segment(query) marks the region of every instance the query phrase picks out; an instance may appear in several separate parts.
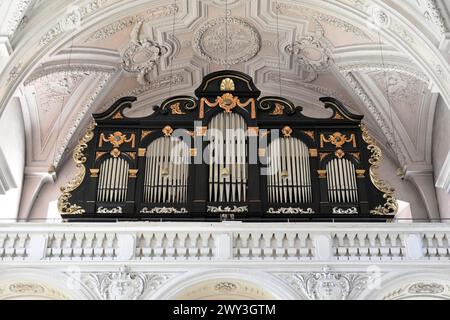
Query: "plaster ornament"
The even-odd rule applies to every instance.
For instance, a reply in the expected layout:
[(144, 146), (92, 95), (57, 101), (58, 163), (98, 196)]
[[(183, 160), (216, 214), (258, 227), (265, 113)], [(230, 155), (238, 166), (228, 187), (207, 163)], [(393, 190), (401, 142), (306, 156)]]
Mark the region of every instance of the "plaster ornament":
[(332, 272), (327, 266), (322, 272), (301, 274), (284, 274), (280, 276), (288, 281), (291, 286), (298, 290), (304, 295), (311, 300), (346, 300), (350, 299), (364, 290), (371, 279), (371, 275), (360, 273), (342, 273)]
[[(242, 19), (233, 17), (222, 17), (206, 21), (194, 35), (193, 45), (196, 52), (202, 57), (208, 61), (221, 65), (234, 65), (247, 62), (258, 54), (261, 48), (261, 37), (257, 29)], [(225, 55), (226, 50), (228, 53), (228, 59)]]
[(146, 291), (153, 291), (157, 289), (172, 276), (169, 274), (147, 274), (139, 272), (132, 272), (129, 267), (125, 266), (120, 268), (118, 272), (98, 273), (93, 273), (86, 276), (84, 282), (98, 293), (103, 300), (139, 300)]
[(143, 24), (141, 20), (134, 28), (131, 34), (130, 42), (121, 55), (122, 61), (122, 66), (125, 71), (132, 73), (138, 73), (138, 81), (142, 86), (149, 83), (148, 77), (149, 73), (153, 70), (157, 62), (159, 61), (162, 54), (167, 53), (167, 49), (147, 38), (140, 39), (140, 35)]

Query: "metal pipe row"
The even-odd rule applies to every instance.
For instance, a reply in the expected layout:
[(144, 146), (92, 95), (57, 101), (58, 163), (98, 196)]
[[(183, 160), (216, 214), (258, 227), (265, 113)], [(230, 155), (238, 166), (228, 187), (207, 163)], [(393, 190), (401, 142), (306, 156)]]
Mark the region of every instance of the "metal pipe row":
[(99, 182), (97, 200), (99, 202), (113, 202), (111, 203), (125, 202), (127, 194), (128, 186), (128, 179), (129, 165), (127, 161), (123, 159), (119, 158), (111, 158), (102, 163), (100, 169)]
[(327, 168), (327, 179), (328, 185), (329, 201), (333, 203), (353, 203), (358, 202), (358, 190), (356, 176), (356, 171), (354, 166), (352, 162), (346, 159), (333, 159), (328, 163)]
[(269, 202), (276, 203), (312, 203), (312, 198), (311, 175), (309, 148), (300, 140), (293, 137), (285, 137), (273, 141), (268, 148), (269, 167), (268, 184), (268, 194)]

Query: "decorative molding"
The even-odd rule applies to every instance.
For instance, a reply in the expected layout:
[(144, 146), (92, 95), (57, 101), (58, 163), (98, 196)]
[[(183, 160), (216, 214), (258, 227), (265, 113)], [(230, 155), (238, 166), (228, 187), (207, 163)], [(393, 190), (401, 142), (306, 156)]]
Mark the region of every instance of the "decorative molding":
[(209, 213), (247, 213), (248, 211), (248, 206), (240, 206), (242, 207), (234, 206), (229, 206), (225, 207), (219, 206), (220, 207), (212, 206), (208, 206), (207, 211)]
[(62, 194), (58, 200), (58, 208), (60, 213), (65, 214), (81, 214), (85, 213), (85, 210), (79, 206), (71, 204), (68, 200), (72, 197), (71, 193), (79, 187), (84, 179), (85, 178), (86, 170), (85, 164), (87, 160), (86, 156), (84, 154), (85, 149), (88, 147), (88, 143), (93, 139), (94, 135), (95, 123), (91, 123), (84, 137), (80, 140), (78, 145), (75, 149), (73, 155), (73, 159), (76, 165), (78, 172), (72, 180), (68, 182), (66, 186), (62, 187), (61, 190)]
[(448, 300), (450, 299), (450, 286), (435, 282), (427, 282), (423, 281), (421, 282), (416, 282), (402, 287), (394, 290), (387, 294), (382, 297), (382, 300), (400, 300), (404, 299), (413, 298), (419, 299), (424, 296), (428, 297), (433, 296), (437, 298), (442, 298)]
[(99, 207), (97, 211), (97, 213), (102, 214), (122, 214), (123, 212), (123, 211), (122, 207), (110, 208)]
[(99, 10), (111, 3), (117, 2), (119, 0), (92, 0), (85, 5), (79, 6), (74, 6), (72, 11), (67, 12), (66, 16), (62, 19), (57, 22), (51, 29), (47, 31), (45, 35), (41, 38), (39, 43), (41, 47), (46, 46), (56, 38), (67, 31), (71, 30), (82, 24), (87, 18), (91, 16)]
[(163, 18), (170, 17), (179, 12), (179, 6), (172, 4), (167, 5), (149, 9), (142, 15), (136, 15), (125, 18), (118, 21), (110, 24), (96, 31), (85, 40), (85, 42), (96, 41), (100, 41), (105, 40), (117, 33), (132, 26), (141, 22), (154, 22), (154, 20)]
[(346, 209), (338, 208), (339, 207), (334, 207), (332, 213), (335, 214), (345, 215), (354, 214), (358, 214), (358, 209), (355, 207), (350, 208)]
[(155, 274), (150, 273), (132, 272), (130, 268), (125, 266), (120, 268), (118, 272), (94, 273), (82, 276), (84, 283), (89, 287), (95, 290), (98, 295), (104, 300), (137, 300), (141, 298), (144, 293), (154, 291), (156, 290), (172, 277), (170, 274), (165, 274), (161, 273)]
[(370, 136), (367, 126), (363, 124), (361, 127), (363, 139), (368, 145), (368, 149), (371, 153), (371, 158), (368, 160), (371, 165), (369, 171), (371, 180), (374, 186), (380, 191), (384, 194), (384, 198), (387, 202), (383, 205), (371, 210), (371, 214), (378, 215), (395, 215), (398, 211), (398, 203), (395, 197), (395, 190), (384, 181), (379, 178), (378, 171), (381, 165), (383, 157), (381, 150), (377, 145), (375, 140)]
[(396, 156), (402, 166), (406, 165), (406, 159), (397, 142), (394, 137), (393, 128), (387, 125), (385, 120), (381, 114), (378, 110), (374, 102), (370, 98), (355, 78), (352, 73), (348, 72), (349, 73), (344, 73), (344, 76), (350, 86), (365, 105), (382, 131), (385, 137), (386, 137)]
[(61, 159), (67, 148), (72, 138), (79, 126), (79, 125), (84, 118), (86, 114), (95, 102), (98, 96), (108, 82), (112, 74), (106, 73), (108, 74), (100, 74), (100, 77), (98, 81), (98, 85), (90, 96), (84, 104), (73, 123), (71, 127), (66, 135), (64, 139), (60, 144), (61, 146), (56, 153), (53, 165), (57, 168)]
[(154, 68), (156, 64), (160, 59), (163, 52), (167, 51), (164, 47), (151, 40), (148, 38), (140, 38), (140, 34), (143, 25), (143, 21), (137, 23), (132, 32), (130, 37), (130, 41), (126, 48), (121, 52), (122, 68), (126, 71), (132, 73), (137, 73), (138, 75), (137, 81), (142, 85), (148, 84), (149, 80), (148, 78), (149, 74)]
[[(207, 21), (194, 33), (193, 47), (196, 52), (207, 61), (221, 65), (233, 65), (247, 62), (258, 54), (261, 48), (261, 37), (257, 29), (242, 19), (233, 17), (222, 17)], [(228, 41), (228, 60), (225, 56), (226, 48), (225, 41)], [(225, 40), (226, 34), (232, 41)], [(225, 31), (228, 24), (228, 32)]]
[(368, 273), (352, 273), (332, 272), (327, 266), (322, 272), (312, 273), (298, 273), (278, 274), (276, 275), (290, 285), (291, 287), (302, 295), (311, 300), (347, 300), (353, 298), (366, 289), (371, 277)]
[(269, 214), (315, 214), (315, 211), (311, 208), (306, 209), (306, 210), (303, 208), (295, 208), (291, 207), (285, 208), (283, 207), (278, 209), (272, 208), (271, 208), (266, 212)]
[(371, 63), (356, 63), (354, 64), (338, 65), (337, 67), (340, 72), (344, 74), (356, 71), (373, 72), (382, 71), (397, 72), (401, 74), (405, 74), (415, 78), (426, 83), (430, 83), (429, 77), (422, 72), (418, 70), (408, 67), (400, 65), (391, 64)]
[(437, 5), (436, 0), (424, 0), (425, 2), (426, 11), (424, 13), (424, 17), (428, 20), (430, 21), (437, 26), (441, 35), (443, 35), (448, 32), (449, 32), (449, 28), (447, 27), (446, 22), (442, 15), (440, 10)]
[(150, 209), (146, 208), (141, 209), (140, 213), (147, 214), (187, 214), (188, 212), (186, 208), (177, 209), (172, 207), (158, 207)]

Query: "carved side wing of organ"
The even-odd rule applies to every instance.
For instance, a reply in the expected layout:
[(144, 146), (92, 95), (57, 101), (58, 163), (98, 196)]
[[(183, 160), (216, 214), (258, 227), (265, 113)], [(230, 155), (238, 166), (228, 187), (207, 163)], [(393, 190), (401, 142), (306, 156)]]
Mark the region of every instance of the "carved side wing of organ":
[(343, 104), (332, 98), (320, 99), (333, 113), (328, 119), (311, 118), (302, 114), (302, 109), (281, 97), (260, 97), (260, 92), (248, 75), (233, 71), (223, 71), (208, 75), (196, 92), (196, 97), (181, 96), (168, 99), (149, 116), (141, 118), (128, 118), (125, 112), (137, 98), (130, 97), (121, 99), (105, 112), (94, 116), (95, 126), (90, 128), (73, 155), (80, 172), (63, 190), (58, 206), (64, 218), (75, 221), (86, 219), (103, 221), (107, 219), (171, 221), (217, 221), (225, 219), (268, 222), (285, 221), (387, 221), (395, 215), (397, 206), (393, 190), (377, 177), (382, 153), (361, 122), (363, 117), (350, 113)]

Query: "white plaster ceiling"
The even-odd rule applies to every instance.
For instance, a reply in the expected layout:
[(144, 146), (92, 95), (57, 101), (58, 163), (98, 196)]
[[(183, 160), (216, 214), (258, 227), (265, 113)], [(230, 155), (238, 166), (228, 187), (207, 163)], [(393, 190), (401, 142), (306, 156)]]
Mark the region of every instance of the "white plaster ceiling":
[[(136, 95), (139, 99), (131, 113), (137, 116), (151, 113), (152, 107), (172, 95), (192, 94), (205, 74), (226, 68), (242, 71), (252, 76), (264, 95), (280, 95), (284, 96), (305, 107), (305, 113), (312, 115), (326, 115), (318, 99), (323, 96), (333, 96), (347, 104), (352, 111), (363, 114), (373, 133), (390, 156), (401, 166), (413, 163), (430, 163), (429, 143), (437, 94), (431, 91), (436, 85), (407, 49), (384, 35), (383, 28), (395, 29), (404, 38), (415, 36), (394, 23), (391, 13), (376, 4), (380, 1), (358, 0), (339, 0), (341, 11), (322, 1), (228, 0), (189, 0), (119, 1), (115, 0), (63, 1), (59, 6), (51, 1), (15, 1), (24, 5), (21, 11), (7, 9), (15, 14), (8, 28), (11, 45), (21, 47), (34, 27), (43, 29), (32, 63), (15, 65), (16, 69), (9, 70), (9, 82), (14, 82), (26, 68), (20, 87), (27, 131), (27, 167), (43, 168), (51, 164), (60, 165), (83, 131), (92, 114), (106, 109), (117, 99), (126, 95)], [(424, 16), (423, 29), (426, 34), (437, 39), (447, 32), (448, 13), (445, 7), (431, 7), (434, 1), (410, 0), (403, 2), (403, 12)], [(58, 12), (56, 20), (45, 20), (53, 11)], [(364, 18), (357, 10), (364, 11), (370, 18)], [(0, 8), (8, 5), (0, 0)], [(228, 46), (223, 45), (228, 34)], [(355, 8), (353, 13), (345, 6)]]

